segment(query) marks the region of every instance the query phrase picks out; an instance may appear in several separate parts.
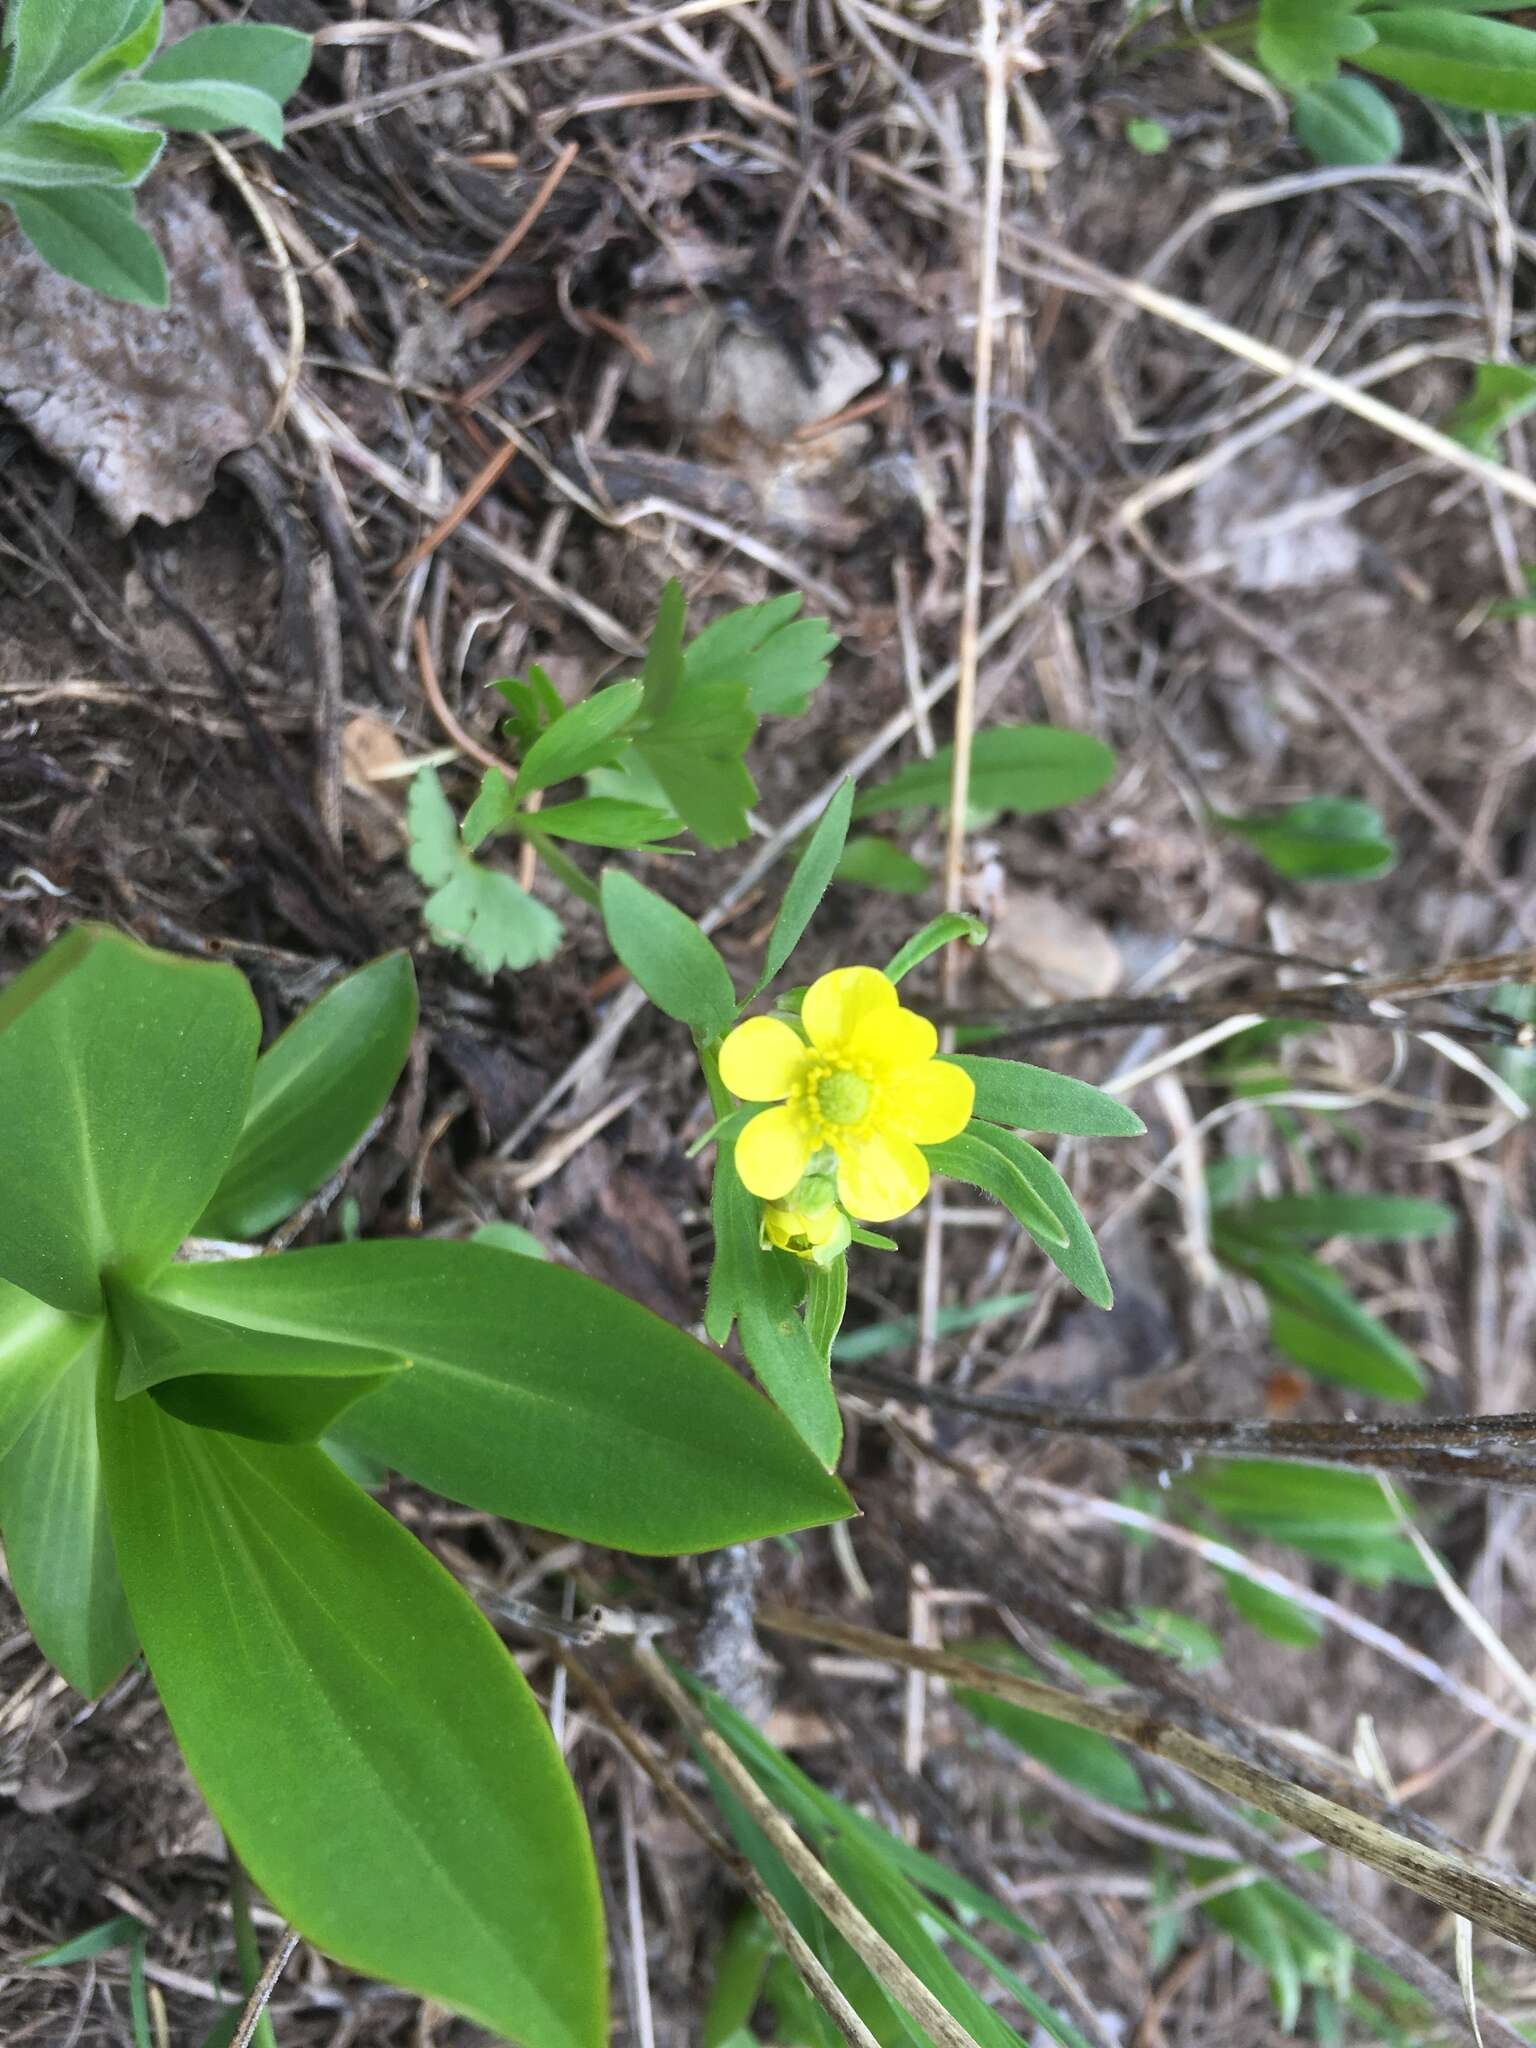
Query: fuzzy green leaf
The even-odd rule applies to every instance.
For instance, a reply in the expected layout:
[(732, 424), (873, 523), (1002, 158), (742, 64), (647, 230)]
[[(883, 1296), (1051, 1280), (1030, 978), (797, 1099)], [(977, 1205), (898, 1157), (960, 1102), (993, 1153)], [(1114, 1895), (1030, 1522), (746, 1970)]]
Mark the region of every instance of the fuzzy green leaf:
[(1067, 1135), (1131, 1137), (1145, 1134), (1145, 1124), (1132, 1110), (1104, 1092), (1081, 1081), (1018, 1061), (959, 1054), (946, 1056), (970, 1076), (976, 1088), (974, 1112), (982, 1120), (1011, 1127)]
[(131, 193), (107, 188), (25, 192), (0, 184), (0, 200), (11, 207), (19, 229), (40, 258), (59, 274), (103, 295), (129, 303), (161, 308), (168, 303), (169, 287), (164, 263), (155, 242), (134, 218)]
[(146, 83), (168, 86), (197, 86), (215, 82), (242, 86), (261, 93), (283, 106), (301, 85), (310, 67), (313, 45), (309, 36), (280, 26), (241, 22), (198, 28), (163, 50), (141, 74)]

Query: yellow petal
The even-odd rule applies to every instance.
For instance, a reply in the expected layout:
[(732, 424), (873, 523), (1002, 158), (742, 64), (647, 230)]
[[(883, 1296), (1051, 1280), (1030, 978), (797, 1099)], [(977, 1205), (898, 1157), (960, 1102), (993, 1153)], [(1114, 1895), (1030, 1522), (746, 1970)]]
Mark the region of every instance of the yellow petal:
[(895, 987), (880, 971), (866, 967), (840, 968), (820, 977), (808, 990), (802, 1006), (802, 1023), (813, 1046), (823, 1053), (841, 1050), (864, 1018), (898, 1010), (899, 1000)]
[(737, 1097), (752, 1101), (777, 1101), (788, 1095), (807, 1057), (807, 1046), (788, 1024), (770, 1017), (755, 1017), (731, 1030), (720, 1048), (720, 1073), (725, 1086)]
[(927, 1160), (914, 1143), (901, 1135), (876, 1133), (844, 1147), (839, 1154), (838, 1188), (841, 1204), (853, 1217), (872, 1222), (893, 1220), (916, 1207), (927, 1193), (930, 1177)]
[(898, 1008), (894, 1010), (878, 1010), (863, 1017), (852, 1032), (847, 1049), (849, 1058), (863, 1062), (874, 1072), (881, 1075), (917, 1067), (933, 1058), (938, 1042), (937, 1030), (927, 1019), (909, 1010)]
[(940, 1059), (931, 1059), (913, 1069), (883, 1077), (879, 1118), (882, 1127), (923, 1144), (939, 1144), (962, 1133), (973, 1112), (975, 1089), (971, 1077), (958, 1067)]
[(735, 1162), (740, 1179), (749, 1191), (766, 1201), (779, 1201), (796, 1185), (807, 1167), (813, 1147), (800, 1118), (787, 1108), (777, 1107), (758, 1114), (744, 1128), (736, 1141)]

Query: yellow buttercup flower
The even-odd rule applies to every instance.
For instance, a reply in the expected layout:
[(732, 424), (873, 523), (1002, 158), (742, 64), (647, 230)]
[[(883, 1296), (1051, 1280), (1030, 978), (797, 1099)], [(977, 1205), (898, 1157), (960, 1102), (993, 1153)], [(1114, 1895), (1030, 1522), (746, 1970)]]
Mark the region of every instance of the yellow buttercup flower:
[(814, 1214), (788, 1205), (773, 1204), (765, 1207), (762, 1218), (763, 1229), (768, 1242), (778, 1249), (815, 1260), (820, 1252), (824, 1260), (841, 1254), (848, 1241), (849, 1231), (847, 1216), (834, 1202)]
[(736, 1166), (746, 1188), (769, 1203), (782, 1203), (824, 1148), (834, 1156), (838, 1199), (848, 1214), (866, 1221), (890, 1221), (917, 1206), (927, 1193), (931, 1171), (919, 1145), (940, 1143), (962, 1132), (972, 1113), (975, 1086), (961, 1068), (936, 1058), (937, 1034), (931, 1022), (902, 1007), (895, 986), (876, 969), (850, 966), (825, 974), (807, 991), (800, 1014), (804, 1035), (771, 1016), (750, 1019), (728, 1034), (720, 1051), (720, 1072), (727, 1089), (743, 1100), (780, 1103), (750, 1120), (736, 1141)]

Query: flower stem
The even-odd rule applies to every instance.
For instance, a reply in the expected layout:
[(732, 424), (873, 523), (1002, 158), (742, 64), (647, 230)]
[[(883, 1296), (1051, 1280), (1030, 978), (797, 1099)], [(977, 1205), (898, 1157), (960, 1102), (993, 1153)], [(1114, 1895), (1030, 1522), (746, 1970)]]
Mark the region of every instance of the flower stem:
[[(252, 1913), (252, 1888), (248, 1874), (231, 1846), (226, 1845), (229, 1870), (230, 1905), (238, 1965), (242, 1984), (247, 1997), (253, 1993), (262, 1976), (263, 1964)], [(263, 2011), (251, 2036), (250, 2048), (278, 2048), (269, 2015)]]

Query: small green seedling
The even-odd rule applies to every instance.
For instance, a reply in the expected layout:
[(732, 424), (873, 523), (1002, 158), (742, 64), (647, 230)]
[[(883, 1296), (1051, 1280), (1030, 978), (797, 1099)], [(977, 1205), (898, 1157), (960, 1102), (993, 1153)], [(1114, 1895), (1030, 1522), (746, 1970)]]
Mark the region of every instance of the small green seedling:
[(163, 0), (10, 0), (0, 32), (0, 198), (41, 259), (63, 275), (109, 297), (159, 308), (168, 302), (167, 276), (159, 250), (135, 218), (133, 195), (163, 154), (166, 131), (205, 133), (247, 128), (278, 149), (283, 143), (282, 109), (304, 79), (311, 61), (311, 38), (282, 27), (239, 22), (198, 29), (160, 52)]
[(421, 1544), (346, 1474), (391, 1469), (472, 1507), (605, 1547), (662, 1555), (693, 1552), (841, 1518), (848, 1497), (775, 1410), (694, 1339), (577, 1272), (488, 1243), (390, 1240), (235, 1257), (332, 1177), (383, 1111), (412, 1041), (417, 1005), (409, 960), (388, 956), (337, 985), (258, 1058), (259, 1012), (233, 967), (169, 957), (98, 926), (70, 931), (0, 994), (0, 1511), (10, 1580), (40, 1647), (72, 1686), (98, 1697), (142, 1649), (187, 1762), (237, 1854), (277, 1909), (318, 1946), (355, 1968), (399, 1982), (530, 2048), (600, 2048), (607, 2037), (603, 1927), (593, 1858), (574, 1790), (533, 1694), (481, 1613)]
[[(1021, 1131), (1127, 1137), (1145, 1128), (1130, 1109), (1087, 1084), (1014, 1061), (939, 1053), (935, 1026), (901, 1001), (898, 984), (948, 942), (984, 940), (979, 919), (948, 913), (922, 928), (884, 968), (838, 967), (804, 988), (785, 991), (766, 1014), (745, 1015), (783, 973), (843, 859), (850, 821), (862, 808), (851, 783), (844, 783), (810, 836), (786, 888), (757, 982), (743, 1000), (718, 949), (684, 913), (626, 873), (611, 869), (602, 877), (602, 907), (614, 952), (657, 1007), (691, 1029), (713, 1108), (715, 1253), (706, 1312), (707, 1333), (723, 1346), (735, 1328), (754, 1372), (825, 1466), (836, 1464), (842, 1425), (829, 1364), (846, 1305), (848, 1248), (896, 1249), (882, 1231), (922, 1203), (934, 1173), (963, 1181), (1001, 1203), (1080, 1292), (1107, 1309), (1111, 1290), (1093, 1235), (1059, 1172)], [(910, 778), (916, 801), (928, 801), (927, 763)]]

